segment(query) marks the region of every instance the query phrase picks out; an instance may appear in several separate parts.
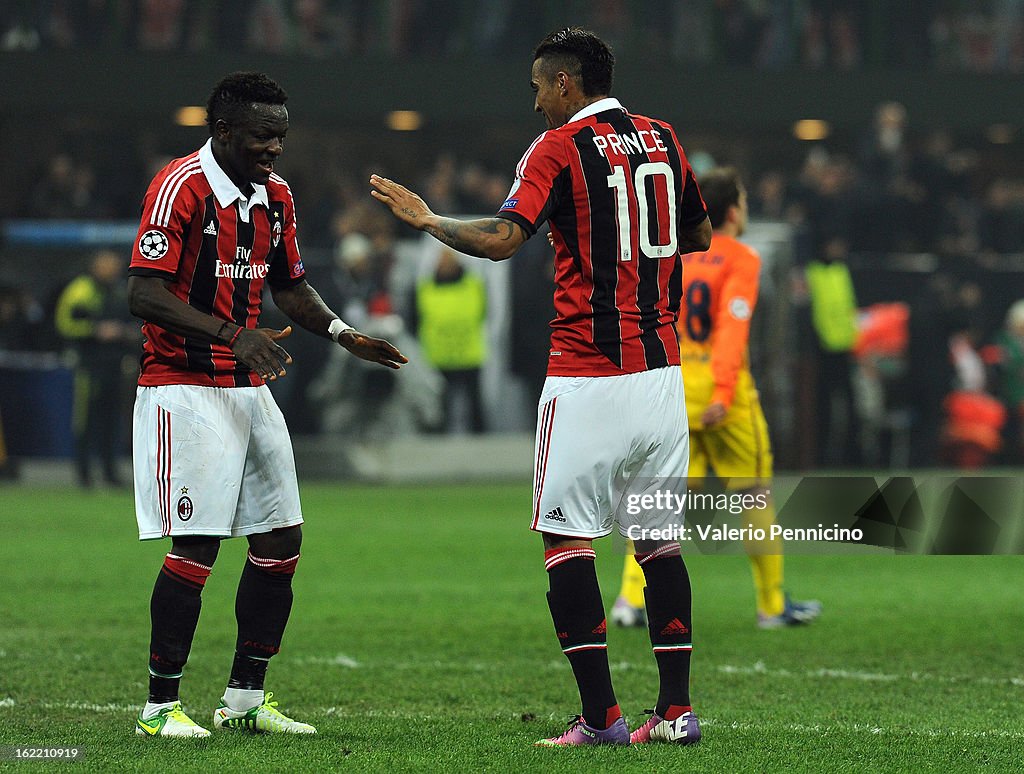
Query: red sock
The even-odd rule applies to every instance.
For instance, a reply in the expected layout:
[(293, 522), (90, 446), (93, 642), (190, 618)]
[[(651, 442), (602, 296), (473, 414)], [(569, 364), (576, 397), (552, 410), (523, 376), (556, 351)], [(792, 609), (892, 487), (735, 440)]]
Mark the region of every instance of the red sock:
[(666, 720), (674, 720), (683, 715), (689, 712), (692, 712), (692, 707), (688, 705), (683, 706), (681, 705), (669, 705), (669, 706), (665, 713), (662, 717)]

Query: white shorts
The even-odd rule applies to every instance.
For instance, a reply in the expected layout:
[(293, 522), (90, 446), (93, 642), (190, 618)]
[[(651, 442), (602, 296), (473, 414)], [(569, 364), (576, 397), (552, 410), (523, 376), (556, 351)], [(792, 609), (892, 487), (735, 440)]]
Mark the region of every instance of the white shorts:
[(688, 429), (681, 372), (677, 365), (627, 375), (598, 377), (547, 377), (539, 404), (535, 451), (534, 506), (531, 530), (567, 536), (593, 538), (610, 534), (616, 521), (625, 537), (630, 526), (660, 530), (682, 522), (682, 516), (664, 510), (628, 515), (621, 502), (626, 494), (642, 494), (668, 488), (685, 487), (689, 454)]
[(186, 385), (138, 387), (134, 411), (133, 448), (136, 511), (140, 540), (182, 535), (243, 536), (303, 523), (293, 453), (285, 420), (267, 386), (227, 388)]

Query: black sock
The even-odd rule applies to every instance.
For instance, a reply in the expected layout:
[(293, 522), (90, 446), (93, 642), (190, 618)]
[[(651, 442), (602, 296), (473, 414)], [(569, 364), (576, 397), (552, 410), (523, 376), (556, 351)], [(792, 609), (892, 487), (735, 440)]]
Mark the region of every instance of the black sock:
[(236, 652), (234, 659), (228, 684), (228, 688), (251, 690), (262, 690), (269, 661), (267, 658), (257, 658)]
[(583, 717), (586, 725), (603, 730), (621, 716), (613, 691), (607, 657), (605, 615), (594, 563), (594, 551), (588, 548), (570, 547), (545, 551), (550, 587), (547, 597), (556, 632), (561, 646), (572, 667), (580, 693)]
[(189, 653), (201, 610), (201, 592), (211, 569), (199, 563), (174, 555), (168, 554), (157, 578), (151, 600), (151, 632), (149, 670), (150, 675), (149, 698), (150, 703), (167, 703), (178, 699), (179, 684)]
[(670, 552), (665, 555), (638, 557), (647, 582), (645, 595), (650, 637), (658, 666), (660, 681), (659, 694), (655, 712), (662, 717), (672, 719), (690, 709), (689, 678), (692, 643), (691, 592), (689, 577), (684, 562), (678, 552)]
[(269, 658), (279, 652), (284, 630), (288, 620), (293, 600), (292, 581), (298, 556), (283, 560), (274, 560), (255, 557), (250, 553), (245, 564), (238, 587), (235, 606), (238, 629), (235, 656), (228, 687), (255, 690), (262, 689)]

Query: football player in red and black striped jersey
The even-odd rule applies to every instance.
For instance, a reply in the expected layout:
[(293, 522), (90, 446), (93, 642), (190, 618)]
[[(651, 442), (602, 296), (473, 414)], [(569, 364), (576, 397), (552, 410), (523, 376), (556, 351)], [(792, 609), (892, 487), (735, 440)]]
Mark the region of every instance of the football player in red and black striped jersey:
[(211, 93), (206, 114), (211, 137), (197, 152), (171, 162), (155, 176), (144, 198), (140, 226), (129, 270), (129, 300), (132, 313), (143, 319), (144, 346), (134, 420), (136, 510), (141, 539), (171, 537), (172, 545), (156, 582), (151, 603), (150, 693), (135, 726), (139, 735), (196, 737), (210, 735), (183, 712), (177, 690), (198, 621), (203, 588), (224, 537), (246, 536), (250, 547), (237, 592), (238, 638), (228, 687), (213, 717), (217, 728), (314, 734), (314, 727), (285, 717), (262, 689), (269, 658), (278, 652), (292, 602), (291, 582), (299, 556), (302, 517), (291, 445), (283, 417), (264, 381), (284, 376), (291, 359), (281, 343), (291, 332), (258, 327), (264, 283), (268, 284), (276, 306), (297, 324), (346, 348), (360, 358), (396, 369), (407, 360), (390, 343), (363, 335), (342, 322), (308, 283), (298, 247), (295, 208), (289, 185), (274, 171), (289, 127), (285, 92), (262, 73), (234, 73), (221, 80)]
[(687, 427), (675, 327), (681, 296), (681, 254), (708, 249), (712, 230), (694, 176), (673, 128), (665, 121), (627, 111), (610, 93), (615, 59), (607, 45), (591, 32), (571, 27), (549, 35), (534, 51), (531, 84), (548, 129), (531, 144), (516, 168), (515, 183), (494, 218), (466, 221), (437, 216), (418, 195), (390, 179), (371, 176), (372, 194), (399, 219), (462, 252), (492, 260), (506, 260), (547, 221), (555, 248), (555, 307), (547, 378), (538, 413), (532, 529), (543, 533), (550, 588), (548, 600), (559, 642), (573, 669), (581, 695), (583, 715), (562, 735), (540, 742), (549, 745), (630, 743), (631, 739), (615, 698), (608, 669), (605, 619), (594, 563), (593, 539), (611, 533), (617, 520), (620, 532), (634, 538), (633, 528), (656, 533), (637, 542), (638, 557), (647, 577), (651, 640), (662, 678), (654, 716), (632, 735), (632, 741), (696, 742), (701, 734), (689, 700), (689, 663), (691, 646), (690, 584), (678, 545), (656, 537), (664, 528), (681, 526), (681, 514), (620, 512), (624, 492), (646, 493), (658, 486), (685, 486), (688, 454)]

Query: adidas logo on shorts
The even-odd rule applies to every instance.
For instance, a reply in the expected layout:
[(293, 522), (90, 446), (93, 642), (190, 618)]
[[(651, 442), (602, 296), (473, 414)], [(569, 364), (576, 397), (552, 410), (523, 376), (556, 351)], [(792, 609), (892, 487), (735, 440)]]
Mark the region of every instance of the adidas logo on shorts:
[(567, 521), (560, 507), (557, 507), (544, 515), (544, 520), (555, 521), (563, 523)]

